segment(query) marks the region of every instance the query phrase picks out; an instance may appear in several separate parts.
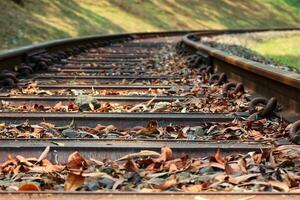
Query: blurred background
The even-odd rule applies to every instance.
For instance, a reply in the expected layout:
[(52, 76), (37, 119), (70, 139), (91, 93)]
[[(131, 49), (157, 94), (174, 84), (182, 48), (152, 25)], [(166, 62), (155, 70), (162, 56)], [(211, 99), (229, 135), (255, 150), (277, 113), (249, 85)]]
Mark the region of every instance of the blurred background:
[(0, 20), (0, 50), (8, 49), (55, 39), (81, 36), (85, 35), (119, 33), (124, 32), (142, 32), (172, 30), (201, 29), (251, 28), (286, 27), (295, 27), (300, 25), (300, 0), (0, 0), (1, 15)]

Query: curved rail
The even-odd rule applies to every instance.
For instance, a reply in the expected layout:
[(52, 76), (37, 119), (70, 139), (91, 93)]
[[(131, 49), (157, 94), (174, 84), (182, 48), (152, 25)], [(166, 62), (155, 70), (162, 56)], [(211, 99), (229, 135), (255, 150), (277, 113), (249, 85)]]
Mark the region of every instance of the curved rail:
[(259, 31), (282, 30), (295, 30), (290, 28), (283, 28), (281, 29), (240, 29), (218, 30), (195, 30), (179, 31), (157, 32), (149, 32), (127, 33), (120, 34), (102, 35), (98, 35), (88, 36), (73, 38), (62, 39), (56, 40), (34, 45), (31, 45), (15, 49), (10, 50), (0, 53), (0, 69), (13, 69), (12, 65), (20, 64), (25, 61), (27, 56), (41, 51), (54, 52), (76, 46), (89, 43), (100, 42), (107, 44), (120, 41), (145, 38), (158, 37), (177, 36), (184, 35), (190, 33), (200, 33), (204, 35), (214, 34), (235, 33), (254, 32)]
[[(282, 112), (282, 116), (292, 121), (299, 119), (300, 115), (300, 74), (281, 70), (270, 66), (253, 61), (226, 53), (225, 52), (206, 45), (198, 41), (194, 41), (194, 37), (198, 37), (200, 41), (202, 36), (213, 36), (221, 34), (227, 34), (233, 32), (226, 32), (222, 33), (218, 33), (191, 33), (184, 36), (182, 42), (189, 48), (193, 49), (199, 55), (210, 59), (210, 63), (221, 72), (225, 72), (230, 78), (243, 83), (249, 89), (260, 95), (268, 97), (272, 97), (274, 96), (278, 98), (280, 103), (285, 106), (284, 112)], [(281, 31), (284, 29), (274, 29), (271, 31)], [(287, 29), (290, 30), (300, 30), (298, 27), (294, 29)]]
[[(39, 52), (54, 53), (58, 51), (63, 51), (69, 48), (81, 46), (85, 46), (95, 43), (105, 46), (115, 42), (119, 42), (137, 39), (170, 36), (181, 36), (186, 35), (183, 39), (184, 44), (201, 56), (207, 55), (208, 59), (212, 59), (212, 63), (220, 72), (224, 72), (229, 75), (231, 79), (243, 79), (237, 82), (243, 82), (247, 88), (251, 88), (251, 84), (256, 83), (255, 79), (259, 81), (276, 82), (274, 86), (274, 91), (281, 90), (285, 87), (282, 92), (286, 95), (287, 88), (297, 92), (293, 96), (298, 95), (299, 89), (296, 82), (289, 80), (285, 81), (282, 77), (269, 79), (268, 76), (273, 76), (272, 71), (268, 70), (263, 67), (252, 68), (250, 62), (244, 68), (241, 60), (238, 57), (236, 61), (226, 55), (220, 55), (224, 52), (218, 52), (213, 49), (206, 49), (200, 44), (194, 41), (199, 36), (203, 36), (230, 33), (238, 33), (264, 31), (274, 30), (272, 29), (238, 29), (240, 30), (182, 31), (147, 33), (134, 33), (103, 36), (93, 36), (71, 39), (58, 40), (38, 45), (30, 46), (6, 52), (0, 55), (0, 69), (11, 69), (15, 65), (26, 61), (27, 57)], [(270, 143), (263, 141), (254, 142), (240, 141), (232, 142), (216, 140), (217, 141), (173, 141), (143, 140), (135, 142), (139, 140), (125, 141), (114, 140), (82, 139), (68, 138), (55, 140), (49, 139), (48, 140), (40, 139), (33, 140), (29, 139), (1, 139), (0, 152), (0, 161), (10, 152), (16, 153), (21, 152), (31, 157), (36, 155), (37, 151), (41, 151), (47, 146), (51, 146), (50, 156), (53, 157), (57, 156), (59, 151), (59, 160), (65, 160), (71, 151), (79, 151), (99, 159), (108, 155), (118, 157), (122, 154), (134, 152), (141, 149), (159, 149), (162, 143), (167, 144), (174, 148), (175, 155), (185, 152), (198, 156), (202, 153), (208, 152), (212, 153), (217, 148), (224, 149), (224, 153), (233, 151), (238, 152), (262, 150), (263, 149), (268, 150), (277, 144)], [(231, 113), (231, 116), (226, 113), (175, 113), (101, 113), (38, 113), (2, 112), (1, 117), (3, 122), (11, 122), (15, 123), (22, 122), (26, 119), (32, 122), (39, 122), (42, 120), (49, 120), (57, 125), (65, 125), (66, 119), (69, 124), (96, 126), (96, 123), (115, 124), (122, 128), (133, 127), (139, 125), (152, 119), (159, 119), (161, 124), (167, 125), (175, 122), (185, 123), (184, 120), (189, 124), (196, 125), (201, 125), (201, 123), (208, 123), (211, 118), (216, 122), (224, 122), (231, 121), (239, 117), (244, 118), (248, 116), (248, 113)], [(132, 192), (115, 193), (57, 192), (48, 192), (52, 195), (46, 195), (48, 199), (60, 197), (68, 199), (89, 197), (95, 199), (100, 197), (104, 199), (109, 195), (114, 199), (120, 195), (126, 195), (137, 199), (141, 197), (144, 199), (156, 197), (158, 199), (164, 199), (169, 198), (171, 194), (175, 199), (195, 197), (199, 194), (209, 196), (215, 199), (228, 199), (240, 195), (252, 198), (253, 194), (257, 195), (262, 199), (278, 199), (285, 195), (286, 199), (290, 199), (299, 194), (285, 193), (223, 193), (226, 197), (220, 195), (220, 193), (157, 193), (149, 195), (148, 194)], [(34, 101), (47, 100), (49, 104), (54, 101), (70, 100), (76, 98), (70, 96), (54, 97), (9, 97), (3, 96), (3, 99), (9, 101)], [(93, 87), (93, 89), (110, 88), (128, 89), (128, 86), (133, 90), (150, 87), (147, 85), (98, 85), (93, 86), (84, 84), (86, 85), (70, 85), (67, 87), (80, 89)], [(148, 96), (139, 97), (126, 97), (118, 96), (108, 99), (108, 96), (97, 97), (97, 99), (104, 99), (112, 101), (133, 101), (150, 100), (153, 98)], [(12, 192), (16, 196), (27, 195), (28, 198), (32, 195), (46, 194), (46, 192), (19, 192)], [(64, 84), (58, 85), (39, 85), (40, 88), (56, 89), (66, 87)], [(240, 86), (239, 92), (244, 92), (242, 83), (225, 86), (230, 88)], [(172, 100), (177, 96), (165, 96), (157, 97), (164, 100), (168, 99)], [(152, 88), (170, 88), (170, 85), (166, 86), (153, 85)], [(46, 75), (34, 77), (41, 79), (50, 78)], [(225, 73), (220, 73), (217, 78), (220, 82), (222, 75), (225, 77)], [(9, 192), (0, 192), (2, 196), (10, 195)], [(50, 76), (54, 78), (66, 79), (66, 77)], [(77, 72), (82, 68), (72, 68)], [(255, 92), (261, 92), (259, 88), (255, 88)], [(249, 73), (252, 74), (253, 79), (249, 79)], [(207, 72), (214, 69), (204, 68)], [(291, 29), (275, 29), (278, 30), (293, 30)], [(121, 78), (107, 75), (111, 78)], [(298, 98), (292, 98), (299, 103)], [(136, 65), (134, 61), (132, 66)]]

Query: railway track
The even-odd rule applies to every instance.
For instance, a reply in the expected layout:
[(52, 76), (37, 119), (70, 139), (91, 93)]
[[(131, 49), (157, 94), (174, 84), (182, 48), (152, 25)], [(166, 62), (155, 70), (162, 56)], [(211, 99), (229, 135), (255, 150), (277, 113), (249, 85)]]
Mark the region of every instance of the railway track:
[[(144, 150), (152, 151), (147, 157), (157, 155), (153, 151), (160, 152), (161, 147), (160, 161), (150, 161), (157, 165), (167, 159), (162, 157), (168, 147), (174, 157), (182, 160), (181, 154), (189, 155), (189, 162), (194, 162), (193, 158), (201, 157), (201, 161), (213, 169), (211, 162), (227, 166), (230, 158), (235, 163), (233, 155), (245, 155), (268, 156), (260, 159), (261, 165), (268, 165), (269, 160), (283, 159), (287, 157), (270, 157), (270, 152), (286, 148), (297, 149), (299, 141), (300, 85), (300, 75), (274, 70), (262, 65), (228, 55), (199, 43), (201, 36), (229, 33), (239, 33), (264, 30), (232, 30), (222, 31), (211, 31), (150, 33), (97, 36), (59, 41), (23, 48), (0, 55), (0, 150), (0, 163), (4, 163), (0, 168), (0, 195), (9, 199), (18, 196), (26, 198), (40, 198), (40, 194), (47, 199), (63, 197), (72, 199), (91, 198), (119, 198), (120, 193), (128, 198), (169, 198), (169, 194), (176, 198), (202, 198), (213, 199), (246, 198), (269, 199), (280, 198), (291, 199), (299, 195), (298, 182), (296, 175), (293, 184), (281, 186), (273, 182), (260, 182), (260, 188), (253, 189), (247, 178), (243, 184), (228, 181), (227, 178), (236, 178), (236, 174), (229, 174), (223, 179), (223, 183), (235, 185), (240, 190), (223, 190), (229, 185), (217, 185), (213, 188), (183, 186), (185, 182), (178, 183), (182, 171), (187, 173), (190, 167), (167, 172), (155, 169), (164, 174), (151, 173), (168, 180), (178, 174), (175, 184), (166, 188), (160, 185), (156, 187), (154, 183), (150, 183), (141, 190), (129, 184), (129, 178), (116, 181), (116, 175), (106, 172), (114, 183), (109, 188), (107, 181), (95, 186), (103, 190), (91, 189), (88, 181), (103, 174), (75, 175), (88, 183), (71, 183), (71, 187), (66, 186), (69, 175), (75, 173), (68, 164), (62, 171), (55, 171), (60, 177), (55, 179), (47, 177), (41, 178), (43, 173), (37, 170), (45, 170), (42, 160), (52, 163), (68, 163), (74, 150), (80, 152), (80, 158), (92, 159), (100, 166), (113, 167), (111, 162), (101, 160), (105, 158), (112, 160)], [(136, 162), (151, 162), (142, 160), (143, 155), (137, 160), (127, 159), (124, 170), (131, 173), (136, 171)], [(295, 162), (295, 174), (300, 173), (299, 164)], [(224, 157), (215, 153), (218, 148)], [(8, 154), (21, 157), (7, 158)], [(244, 173), (251, 174), (250, 170), (245, 168)], [(139, 164), (142, 171), (145, 164)], [(81, 165), (77, 170), (84, 170)], [(215, 192), (222, 191), (222, 196)], [(150, 178), (142, 179), (147, 182)], [(158, 192), (149, 194), (144, 192)]]

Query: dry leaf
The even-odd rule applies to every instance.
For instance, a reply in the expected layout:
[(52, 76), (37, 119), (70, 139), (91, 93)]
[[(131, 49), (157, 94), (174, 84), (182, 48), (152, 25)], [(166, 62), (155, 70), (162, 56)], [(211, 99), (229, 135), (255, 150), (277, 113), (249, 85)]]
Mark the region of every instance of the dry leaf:
[(87, 163), (85, 159), (77, 152), (75, 152), (71, 154), (68, 158), (68, 162), (67, 167), (69, 170), (73, 170), (77, 171), (78, 170), (82, 170), (86, 168), (87, 167)]
[(210, 162), (208, 163), (204, 163), (199, 166), (199, 169), (206, 167), (214, 167), (220, 169), (225, 170), (225, 166), (222, 164), (214, 162)]
[(173, 159), (173, 154), (171, 149), (167, 146), (163, 146), (161, 149), (161, 154), (159, 158), (153, 159), (154, 162), (163, 162), (161, 161), (165, 162)]
[(177, 172), (178, 170), (177, 166), (175, 165), (177, 164), (171, 163), (169, 167), (169, 173)]
[(136, 163), (131, 159), (130, 159), (125, 163), (124, 167), (127, 171), (134, 172), (138, 173), (139, 171), (139, 169)]
[(238, 163), (237, 162), (233, 162), (231, 163), (226, 163), (225, 166), (225, 170), (226, 174), (231, 175), (239, 174), (243, 171), (242, 170)]
[(16, 158), (19, 162), (25, 165), (30, 167), (34, 165), (25, 158), (23, 156), (17, 155)]
[(69, 173), (67, 176), (66, 180), (64, 185), (65, 191), (75, 191), (84, 184), (85, 177), (81, 176), (83, 175), (78, 175), (73, 173)]
[(201, 192), (203, 187), (201, 186), (203, 185), (198, 184), (196, 185), (192, 185), (187, 187), (185, 186), (182, 187), (182, 190), (185, 192)]
[(138, 133), (135, 134), (142, 135), (153, 135), (157, 134), (156, 135), (160, 133), (158, 129), (156, 128), (158, 128), (158, 124), (157, 121), (151, 120), (153, 121), (148, 122), (148, 124), (146, 128), (143, 128), (136, 132)]
[(231, 183), (236, 184), (236, 185), (248, 180), (249, 179), (260, 176), (262, 174), (256, 173), (254, 174), (248, 174), (236, 177), (234, 177), (230, 176), (228, 181)]
[(259, 181), (255, 181), (251, 182), (238, 185), (240, 186), (255, 185), (263, 185), (267, 186), (271, 185), (273, 187), (278, 189), (282, 192), (289, 192), (289, 189), (288, 185), (282, 182), (276, 181), (265, 181), (267, 182)]
[(176, 177), (177, 176), (172, 176), (171, 178), (167, 180), (163, 183), (158, 186), (158, 189), (162, 190), (166, 190), (170, 188), (175, 185), (176, 185), (177, 182)]
[(129, 154), (118, 159), (115, 161), (120, 161), (125, 160), (137, 158), (148, 157), (158, 157), (162, 154), (160, 154), (154, 151), (144, 150), (142, 151), (138, 152), (140, 153), (135, 153)]
[(37, 185), (33, 183), (25, 183), (21, 185), (20, 185), (18, 190), (21, 191), (40, 191), (40, 187)]
[(214, 157), (217, 162), (221, 164), (225, 164), (226, 162), (226, 161), (225, 157), (222, 156), (220, 152), (220, 148), (219, 150), (218, 148), (214, 156)]
[(35, 164), (39, 163), (41, 161), (46, 158), (50, 150), (50, 146), (47, 146), (40, 156)]

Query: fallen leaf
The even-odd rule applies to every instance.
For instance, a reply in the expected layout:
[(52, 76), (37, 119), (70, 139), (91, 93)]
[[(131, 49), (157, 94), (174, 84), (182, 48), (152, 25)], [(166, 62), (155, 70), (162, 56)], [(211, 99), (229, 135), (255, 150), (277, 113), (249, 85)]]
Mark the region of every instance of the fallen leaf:
[(75, 171), (82, 170), (86, 168), (87, 167), (87, 163), (85, 159), (76, 151), (77, 152), (72, 153), (68, 158), (68, 162), (67, 167), (70, 171), (74, 170)]
[(199, 166), (199, 169), (206, 167), (214, 167), (220, 169), (225, 170), (225, 166), (222, 164), (214, 162), (209, 162), (211, 163), (204, 163)]
[(169, 173), (177, 172), (178, 170), (177, 166), (175, 165), (177, 164), (171, 163), (169, 167)]
[(255, 130), (251, 130), (250, 136), (251, 135), (254, 139), (255, 140), (259, 140), (264, 139), (264, 137), (260, 132)]
[(55, 125), (50, 123), (45, 122), (41, 122), (40, 125), (41, 126), (45, 128), (55, 128)]
[(173, 154), (171, 149), (167, 146), (163, 146), (161, 149), (161, 154), (159, 158), (153, 159), (154, 162), (163, 162), (161, 161), (165, 162), (173, 159)]
[(289, 188), (288, 185), (282, 182), (276, 181), (265, 181), (267, 182), (259, 181), (255, 181), (251, 182), (238, 185), (240, 186), (255, 185), (263, 185), (267, 186), (271, 185), (271, 186), (276, 188), (283, 192), (289, 192)]
[(90, 161), (91, 161), (95, 163), (99, 166), (101, 166), (105, 164), (101, 161), (91, 158), (90, 157)]
[(39, 163), (41, 161), (46, 158), (50, 150), (50, 146), (47, 146), (40, 156), (35, 164)]
[(138, 131), (137, 132), (138, 135), (156, 135), (160, 133), (158, 129), (156, 128), (158, 128), (158, 124), (157, 121), (155, 121), (151, 120), (153, 121), (148, 122), (148, 124), (146, 128), (143, 128)]
[(176, 177), (177, 176), (172, 176), (171, 178), (167, 180), (163, 183), (158, 186), (157, 189), (164, 190), (166, 190), (170, 188), (175, 185), (176, 185), (177, 182)]
[(25, 165), (30, 167), (34, 165), (25, 158), (23, 156), (17, 155), (16, 158), (19, 162)]
[(139, 169), (137, 165), (132, 159), (128, 159), (124, 166), (124, 167), (127, 171), (134, 172), (138, 173), (139, 171)]
[(225, 164), (226, 162), (226, 161), (225, 157), (222, 156), (220, 152), (220, 148), (219, 150), (218, 148), (214, 156), (214, 157), (217, 162), (221, 164)]
[(32, 183), (25, 183), (20, 185), (18, 190), (21, 191), (40, 191), (40, 187), (36, 184)]
[(242, 173), (242, 170), (237, 162), (234, 162), (230, 163), (226, 163), (225, 166), (225, 172), (227, 175), (231, 175), (240, 174)]
[(261, 175), (260, 173), (257, 173), (253, 174), (248, 174), (235, 177), (231, 176), (230, 176), (228, 181), (233, 184), (237, 184), (236, 185), (248, 180), (252, 178), (257, 177)]
[(129, 154), (118, 159), (115, 161), (120, 161), (125, 160), (137, 158), (148, 157), (158, 157), (162, 154), (160, 154), (154, 151), (144, 150), (142, 151), (138, 152), (140, 153), (135, 153)]
[(78, 175), (73, 173), (69, 173), (66, 178), (66, 180), (64, 186), (65, 191), (75, 191), (84, 184), (85, 177), (81, 176), (83, 175)]
[(182, 187), (182, 190), (185, 192), (201, 192), (203, 187), (202, 186), (201, 184), (195, 184), (197, 185), (192, 185), (187, 187), (185, 186)]

